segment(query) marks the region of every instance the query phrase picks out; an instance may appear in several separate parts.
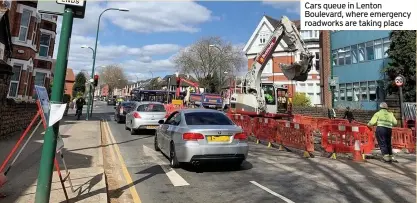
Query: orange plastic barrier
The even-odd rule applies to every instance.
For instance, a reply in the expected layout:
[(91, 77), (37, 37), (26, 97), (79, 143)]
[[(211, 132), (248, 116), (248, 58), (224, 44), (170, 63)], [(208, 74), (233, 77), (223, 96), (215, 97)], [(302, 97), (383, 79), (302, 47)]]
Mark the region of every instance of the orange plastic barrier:
[(321, 132), (322, 136), (322, 146), (327, 152), (340, 153), (354, 153), (354, 148), (355, 140), (360, 140), (360, 149), (362, 153), (370, 153), (374, 148), (374, 136), (372, 131), (368, 127), (364, 126), (344, 124), (345, 125), (339, 124), (341, 125), (325, 125), (320, 127)]
[(414, 153), (416, 148), (416, 138), (413, 134), (412, 130), (407, 128), (393, 128), (392, 131), (392, 147), (396, 149), (407, 149), (409, 152)]
[(277, 124), (277, 123), (274, 119), (270, 118), (255, 117), (253, 121), (253, 126), (252, 130), (256, 138), (259, 140), (265, 141), (272, 142), (274, 141)]
[(291, 147), (307, 151), (308, 152), (313, 152), (314, 150), (314, 142), (313, 138), (312, 129), (310, 126), (303, 124), (295, 123), (287, 121), (277, 121), (277, 125), (276, 129), (275, 140), (276, 142), (285, 146)]
[(231, 119), (235, 122), (235, 124), (241, 127), (247, 135), (251, 135), (253, 132), (253, 130), (252, 121), (250, 117), (246, 115), (242, 115), (236, 114), (230, 115), (229, 113)]

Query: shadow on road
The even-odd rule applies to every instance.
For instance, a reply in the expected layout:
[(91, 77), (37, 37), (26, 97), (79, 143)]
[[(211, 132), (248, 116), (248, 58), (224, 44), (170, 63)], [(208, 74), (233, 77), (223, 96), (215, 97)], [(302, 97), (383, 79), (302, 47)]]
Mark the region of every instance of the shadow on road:
[(182, 169), (183, 169), (189, 172), (203, 173), (206, 172), (227, 172), (240, 171), (244, 171), (249, 170), (253, 168), (253, 166), (250, 162), (246, 161), (244, 161), (241, 166), (238, 166), (231, 163), (217, 162), (201, 164), (202, 165), (197, 166), (187, 163), (182, 164)]

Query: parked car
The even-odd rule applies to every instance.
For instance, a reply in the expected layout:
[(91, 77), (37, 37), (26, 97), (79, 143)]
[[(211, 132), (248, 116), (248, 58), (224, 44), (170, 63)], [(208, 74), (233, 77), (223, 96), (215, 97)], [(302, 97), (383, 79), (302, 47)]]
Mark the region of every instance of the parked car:
[(136, 132), (142, 129), (156, 129), (159, 125), (158, 121), (165, 119), (167, 113), (165, 108), (163, 104), (159, 102), (144, 102), (133, 101), (131, 104), (131, 110), (126, 116), (125, 129), (130, 131), (133, 136)]
[(120, 123), (125, 122), (126, 118), (126, 114), (131, 111), (132, 106), (132, 102), (121, 102), (115, 107), (113, 108), (115, 109), (114, 120), (118, 123)]
[(107, 105), (111, 105), (115, 106), (116, 104), (116, 99), (114, 98), (110, 98), (109, 100), (108, 98)]
[(225, 161), (239, 167), (247, 157), (248, 151), (247, 135), (244, 133), (242, 128), (238, 126), (222, 112), (209, 109), (183, 109), (172, 113), (166, 120), (160, 120), (159, 122), (161, 125), (157, 128), (154, 140), (154, 147), (156, 151), (162, 151), (170, 160), (171, 167), (175, 168), (180, 167), (180, 163), (187, 162), (198, 166), (201, 162), (216, 161)]

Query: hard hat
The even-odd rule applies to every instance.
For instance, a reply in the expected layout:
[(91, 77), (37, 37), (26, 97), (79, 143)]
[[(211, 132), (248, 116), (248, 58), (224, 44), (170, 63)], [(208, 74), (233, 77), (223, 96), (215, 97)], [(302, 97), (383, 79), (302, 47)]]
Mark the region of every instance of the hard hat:
[(380, 108), (384, 109), (388, 109), (388, 105), (384, 102), (381, 102), (380, 104)]

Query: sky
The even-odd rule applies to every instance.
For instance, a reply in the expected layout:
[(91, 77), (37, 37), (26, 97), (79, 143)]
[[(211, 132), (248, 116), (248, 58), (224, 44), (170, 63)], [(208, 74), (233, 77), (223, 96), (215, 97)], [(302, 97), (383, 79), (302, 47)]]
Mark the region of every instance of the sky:
[[(85, 19), (75, 19), (71, 39), (68, 67), (72, 68), (75, 72), (84, 71), (91, 73), (92, 61), (92, 50), (80, 48), (84, 45), (94, 48), (98, 19), (101, 12), (108, 8), (127, 8), (130, 12), (112, 11), (107, 11), (102, 15), (101, 20), (98, 41), (96, 65), (96, 69), (108, 65), (117, 64), (124, 68), (130, 81), (145, 79), (175, 73), (176, 69), (172, 59), (181, 50), (203, 37), (218, 36), (236, 46), (243, 48), (253, 33), (264, 14), (277, 19), (284, 15), (294, 20), (299, 20), (299, 2), (287, 2), (255, 1), (251, 2), (235, 1), (226, 2), (218, 1), (174, 1), (168, 2), (152, 1), (87, 1)], [(57, 54), (61, 27), (62, 17), (59, 15), (54, 54), (55, 59)]]

